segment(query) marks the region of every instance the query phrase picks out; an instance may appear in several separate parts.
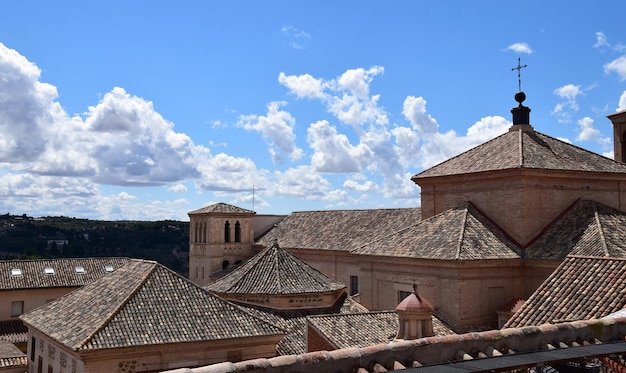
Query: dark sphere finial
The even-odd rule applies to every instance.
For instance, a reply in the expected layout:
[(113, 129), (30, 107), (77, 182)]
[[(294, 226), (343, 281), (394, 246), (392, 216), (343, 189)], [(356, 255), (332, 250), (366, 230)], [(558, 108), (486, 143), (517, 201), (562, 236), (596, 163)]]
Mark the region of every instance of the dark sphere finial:
[(515, 99), (521, 106), (522, 102), (526, 99), (526, 96), (524, 92), (520, 91), (515, 94)]

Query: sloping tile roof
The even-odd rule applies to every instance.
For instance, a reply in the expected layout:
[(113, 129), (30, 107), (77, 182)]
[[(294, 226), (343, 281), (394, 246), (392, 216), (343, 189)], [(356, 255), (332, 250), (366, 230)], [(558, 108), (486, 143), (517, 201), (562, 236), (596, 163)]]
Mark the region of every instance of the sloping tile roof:
[(588, 256), (621, 257), (626, 257), (626, 213), (591, 200), (579, 200), (568, 209), (550, 225), (548, 230), (536, 241), (523, 251), (527, 259), (544, 259), (563, 260), (568, 254)]
[(208, 290), (223, 294), (299, 294), (332, 292), (344, 288), (344, 285), (328, 277), (285, 250), (275, 243), (254, 256), (241, 266), (215, 283), (205, 286)]
[[(365, 347), (383, 343), (387, 343), (394, 340), (398, 332), (398, 314), (394, 311), (382, 311), (378, 312), (374, 312), (351, 314), (325, 315), (311, 316), (307, 318), (307, 322), (320, 334), (324, 336), (331, 344), (337, 348)], [(436, 336), (441, 336), (453, 334), (455, 333), (447, 327), (437, 318), (433, 316), (433, 331)]]
[[(0, 290), (6, 290), (63, 287), (79, 287), (99, 279), (107, 274), (105, 267), (110, 266), (115, 270), (125, 265), (129, 260), (129, 258), (88, 258), (19, 260), (0, 261)], [(82, 268), (82, 271), (77, 271), (77, 268)], [(47, 268), (52, 269), (46, 273)]]
[(18, 319), (12, 320), (6, 320), (0, 321), (0, 340), (12, 343), (23, 343), (27, 342), (28, 338), (28, 331), (26, 327), (22, 321)]
[(360, 313), (369, 312), (369, 310), (344, 293), (344, 296), (340, 298), (333, 308), (329, 309), (317, 309), (301, 310), (279, 311), (267, 309), (260, 307), (241, 305), (242, 308), (259, 318), (288, 331), (287, 335), (277, 344), (276, 349), (279, 355), (301, 354), (307, 352), (307, 346), (306, 327), (307, 323), (306, 318), (311, 315), (330, 314), (339, 314)]
[(203, 214), (210, 213), (229, 213), (252, 214), (256, 214), (256, 212), (242, 208), (232, 205), (220, 202), (220, 203), (213, 204), (187, 213), (190, 215)]
[(457, 208), (448, 210), (442, 213), (407, 227), (393, 234), (379, 239), (354, 250), (354, 254), (445, 260), (509, 259), (520, 258), (519, 249), (508, 239), (503, 231), (497, 227), (481, 212), (472, 204), (467, 202)]
[(100, 279), (20, 317), (28, 326), (36, 328), (67, 347), (76, 351), (187, 342), (194, 342), (249, 337), (263, 335), (283, 335), (284, 331), (251, 315), (235, 305), (213, 295), (172, 271), (153, 261), (131, 260), (127, 265)]
[(626, 304), (626, 259), (619, 258), (568, 256), (559, 266), (539, 287), (510, 319), (504, 327), (518, 327), (587, 319), (600, 318), (622, 309)]
[(257, 243), (267, 247), (273, 244), (274, 239), (277, 239), (281, 246), (288, 249), (293, 248), (306, 248), (320, 250), (329, 250), (348, 251), (361, 246), (378, 238), (387, 236), (400, 229), (417, 222), (421, 219), (421, 210), (417, 208), (402, 208), (398, 209), (346, 210), (312, 211), (293, 212), (278, 223), (276, 227), (267, 234), (259, 239)]
[(508, 132), (424, 171), (412, 177), (412, 181), (432, 177), (511, 169), (533, 169), (560, 170), (581, 172), (626, 173), (626, 165), (557, 139), (535, 131), (520, 131)]
[(18, 368), (23, 367), (25, 371), (28, 364), (26, 353), (25, 354), (14, 345), (12, 343), (4, 341), (0, 341), (0, 368)]

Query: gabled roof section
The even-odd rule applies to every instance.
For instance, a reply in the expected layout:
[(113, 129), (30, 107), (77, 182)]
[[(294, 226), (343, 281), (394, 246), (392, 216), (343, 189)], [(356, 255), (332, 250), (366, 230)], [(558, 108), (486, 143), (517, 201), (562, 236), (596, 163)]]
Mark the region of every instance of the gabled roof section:
[(189, 212), (188, 215), (192, 215), (214, 213), (223, 213), (244, 214), (256, 214), (256, 211), (249, 210), (232, 205), (224, 203), (217, 203)]
[(412, 177), (413, 181), (433, 177), (466, 174), (511, 169), (536, 169), (608, 173), (626, 173), (626, 165), (576, 146), (538, 132), (517, 130), (508, 132), (424, 171)]
[(171, 343), (195, 342), (269, 335), (283, 335), (284, 331), (251, 315), (235, 305), (213, 295), (179, 275), (153, 261), (132, 260), (125, 266), (103, 278), (20, 317), (26, 324), (46, 334), (71, 350), (79, 351), (141, 346)]
[(79, 287), (92, 282), (108, 274), (107, 267), (113, 271), (120, 268), (129, 262), (128, 258), (79, 258), (57, 259), (17, 260), (0, 261), (0, 290), (8, 290), (42, 288), (75, 287)]
[(353, 251), (355, 254), (426, 259), (449, 260), (513, 259), (520, 259), (520, 251), (501, 229), (492, 222), (470, 202), (466, 202), (457, 208), (451, 209), (363, 246)]
[(620, 258), (588, 257), (582, 256), (568, 256), (561, 264), (538, 288), (505, 325), (505, 327), (512, 327), (535, 326), (547, 323), (553, 324), (563, 322), (601, 318), (621, 309), (626, 305), (626, 259)]
[(267, 294), (278, 295), (334, 292), (334, 291), (345, 288), (345, 285), (335, 281), (283, 249), (276, 243), (259, 253), (238, 268), (215, 283), (206, 286), (208, 290), (223, 294)]
[(578, 200), (558, 218), (553, 222), (542, 236), (523, 251), (527, 259), (542, 259), (563, 260), (568, 254), (587, 256), (616, 257), (626, 257), (626, 213), (591, 200)]
[[(371, 346), (378, 344), (387, 344), (395, 338), (398, 332), (398, 316), (396, 312), (392, 311), (375, 312), (351, 314), (320, 315), (307, 317), (308, 325), (327, 340), (332, 345), (338, 349), (359, 347), (359, 348)], [(450, 335), (455, 333), (434, 316), (433, 318), (433, 331), (436, 336)]]
[(323, 250), (349, 251), (359, 247), (380, 237), (384, 237), (402, 228), (420, 221), (422, 211), (418, 208), (400, 208), (398, 209), (345, 210), (311, 211), (293, 212), (278, 223), (276, 227), (269, 231), (266, 235), (259, 239), (257, 243), (264, 246), (271, 246), (276, 238), (283, 248), (297, 248)]

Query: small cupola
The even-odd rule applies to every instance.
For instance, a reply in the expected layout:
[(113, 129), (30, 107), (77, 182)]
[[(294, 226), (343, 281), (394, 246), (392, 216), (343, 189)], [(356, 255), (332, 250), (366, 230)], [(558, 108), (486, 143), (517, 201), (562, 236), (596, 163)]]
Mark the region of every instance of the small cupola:
[(431, 304), (417, 293), (417, 285), (413, 283), (413, 292), (403, 300), (398, 305), (395, 309), (398, 315), (399, 323), (399, 330), (396, 339), (401, 339), (408, 340), (434, 336), (433, 327), (432, 315), (435, 309)]
[(531, 109), (523, 104), (526, 98), (525, 93), (521, 89), (521, 75), (520, 73), (521, 69), (527, 67), (527, 65), (521, 65), (521, 59), (518, 58), (518, 66), (511, 70), (518, 70), (518, 91), (515, 95), (515, 99), (518, 103), (518, 106), (511, 109), (512, 116), (512, 120), (513, 124), (509, 130), (509, 132), (517, 131), (521, 131), (525, 132), (530, 131), (534, 131), (530, 123), (530, 113)]

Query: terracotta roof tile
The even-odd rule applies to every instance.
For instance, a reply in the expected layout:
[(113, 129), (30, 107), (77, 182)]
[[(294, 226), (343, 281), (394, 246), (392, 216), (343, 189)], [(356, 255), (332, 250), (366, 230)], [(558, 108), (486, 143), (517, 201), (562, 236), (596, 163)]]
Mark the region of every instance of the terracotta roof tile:
[(293, 248), (306, 248), (320, 250), (328, 250), (349, 251), (381, 237), (385, 237), (400, 229), (420, 221), (422, 211), (418, 208), (402, 208), (400, 209), (347, 210), (310, 211), (294, 212), (284, 218), (267, 234), (259, 239), (257, 243), (267, 247), (273, 244), (274, 239), (277, 239), (281, 246), (288, 249)]
[(215, 296), (168, 269), (153, 261), (131, 260), (127, 265), (100, 279), (20, 317), (26, 324), (37, 329), (71, 349), (76, 351), (172, 343), (216, 340), (263, 335), (282, 335), (284, 331), (273, 325), (259, 319), (235, 305)]
[(2, 370), (10, 368), (25, 368), (21, 371), (24, 371), (28, 365), (28, 360), (26, 355), (14, 345), (12, 343), (4, 341), (0, 341), (0, 368), (4, 368)]
[(259, 253), (235, 270), (214, 283), (206, 286), (208, 290), (223, 294), (299, 294), (332, 292), (344, 288), (345, 285), (333, 280), (283, 249), (278, 244), (274, 244)]
[(0, 321), (0, 340), (12, 343), (23, 343), (27, 342), (28, 338), (28, 331), (26, 327), (22, 321), (18, 319), (13, 320), (8, 320)]
[[(327, 339), (334, 347), (339, 349), (355, 347), (364, 347), (382, 343), (387, 343), (394, 340), (398, 332), (398, 314), (394, 311), (381, 311), (379, 312), (374, 312), (351, 314), (310, 316), (307, 319), (308, 324)], [(437, 318), (433, 316), (433, 331), (436, 336), (441, 336), (453, 334), (455, 333), (446, 326)]]
[(626, 173), (626, 165), (557, 139), (535, 131), (514, 131), (506, 133), (422, 172), (416, 175), (411, 179), (416, 180), (432, 177), (453, 175), (510, 169), (536, 169), (595, 172), (608, 173)]
[(531, 259), (545, 259), (562, 260), (568, 255), (626, 257), (626, 213), (591, 200), (580, 200), (575, 203), (553, 222), (542, 236), (524, 250), (525, 257)]
[(109, 266), (114, 270), (123, 266), (130, 260), (126, 258), (71, 258), (69, 259), (53, 259), (19, 260), (0, 261), (0, 289), (5, 290), (62, 287), (79, 287), (92, 282), (108, 274), (106, 267)]
[(584, 320), (603, 317), (620, 310), (626, 305), (626, 259), (620, 258), (568, 256), (559, 266), (539, 287), (520, 308), (505, 325), (505, 327), (518, 327), (578, 320)]
[(352, 252), (362, 255), (376, 255), (428, 259), (451, 260), (504, 259), (514, 259), (519, 258), (519, 249), (509, 240), (504, 232), (494, 224), (472, 204), (468, 202), (455, 209), (451, 209), (398, 231), (391, 235), (383, 237), (376, 241), (364, 245)]

